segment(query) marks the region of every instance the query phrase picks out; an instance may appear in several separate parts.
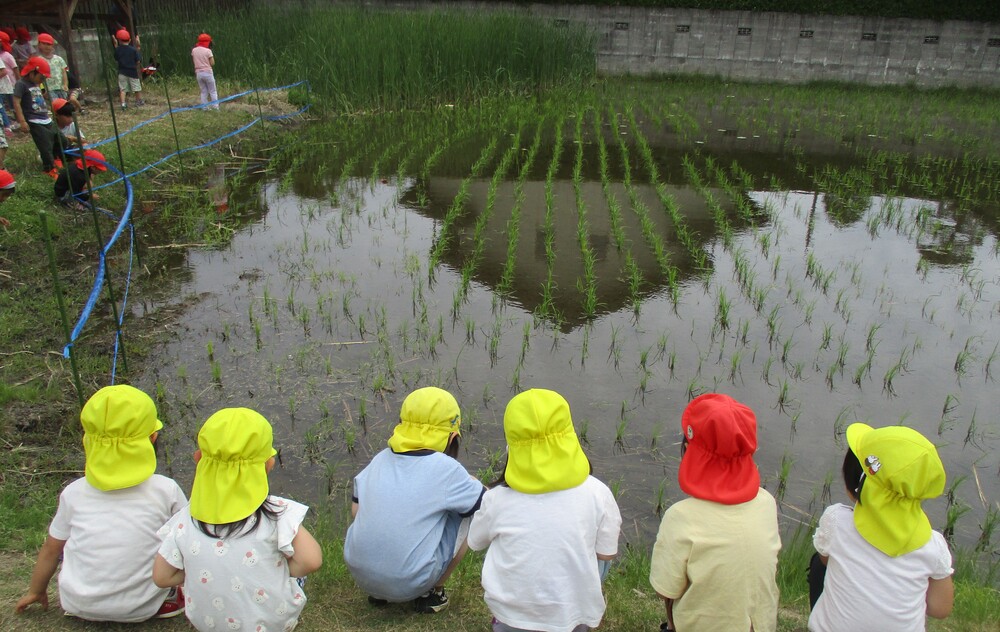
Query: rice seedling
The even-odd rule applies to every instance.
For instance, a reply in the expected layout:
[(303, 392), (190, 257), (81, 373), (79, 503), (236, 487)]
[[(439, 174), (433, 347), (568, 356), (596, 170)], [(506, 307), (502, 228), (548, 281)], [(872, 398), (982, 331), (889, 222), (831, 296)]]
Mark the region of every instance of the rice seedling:
[(731, 303), (726, 296), (724, 288), (720, 287), (717, 298), (717, 303), (715, 321), (716, 325), (724, 331), (728, 330), (730, 323), (730, 315)]
[(957, 409), (960, 404), (960, 400), (956, 394), (948, 393), (945, 398), (938, 427), (938, 436), (942, 435), (945, 431), (953, 425), (956, 420), (953, 414)]
[(222, 371), (220, 363), (216, 361), (212, 360), (210, 363), (212, 381), (217, 387), (222, 388)]
[(779, 478), (775, 496), (779, 503), (783, 500), (787, 489), (787, 484), (794, 461), (794, 460), (787, 451), (783, 454), (780, 466)]
[(955, 545), (954, 534), (959, 519), (972, 509), (969, 505), (957, 497), (956, 492), (960, 485), (968, 478), (965, 474), (955, 479), (951, 484), (945, 494), (947, 502), (946, 515), (946, 522), (945, 526), (942, 530), (942, 534), (952, 547)]
[(667, 479), (661, 479), (661, 480), (658, 486), (655, 508), (655, 512), (658, 517), (662, 517), (662, 514), (665, 508), (665, 495), (667, 483)]
[(210, 341), (206, 343), (206, 350), (209, 361), (212, 362), (215, 360), (214, 353), (214, 344)]
[(987, 507), (980, 527), (981, 531), (974, 550), (981, 552), (991, 551), (993, 536), (998, 526), (1000, 526), (1000, 505)]
[(976, 337), (974, 336), (966, 339), (962, 350), (958, 352), (955, 361), (953, 365), (954, 371), (959, 381), (968, 373), (968, 364), (973, 357), (973, 351), (970, 347)]

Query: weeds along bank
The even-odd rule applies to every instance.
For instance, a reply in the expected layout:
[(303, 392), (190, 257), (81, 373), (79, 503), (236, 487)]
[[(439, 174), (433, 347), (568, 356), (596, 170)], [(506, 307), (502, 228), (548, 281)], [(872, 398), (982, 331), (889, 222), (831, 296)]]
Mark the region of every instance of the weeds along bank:
[(579, 28), (560, 28), (510, 13), (475, 13), (444, 10), (431, 12), (373, 11), (358, 7), (261, 6), (257, 3), (241, 11), (199, 15), (194, 22), (189, 14), (156, 13), (144, 45), (160, 62), (165, 73), (189, 74), (193, 33), (210, 32), (216, 44), (216, 75), (251, 85), (277, 85), (292, 78), (307, 77), (319, 104), (337, 109), (395, 108), (422, 103), (473, 99), (494, 94), (536, 92), (555, 85), (593, 78), (595, 71), (594, 38)]

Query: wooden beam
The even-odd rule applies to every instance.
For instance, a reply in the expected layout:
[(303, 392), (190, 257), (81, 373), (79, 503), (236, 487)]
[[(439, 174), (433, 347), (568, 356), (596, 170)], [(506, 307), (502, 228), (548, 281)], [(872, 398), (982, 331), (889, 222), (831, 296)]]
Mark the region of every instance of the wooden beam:
[(61, 2), (60, 6), (62, 38), (62, 42), (67, 54), (67, 62), (70, 70), (78, 80), (80, 76), (73, 42), (71, 21), (72, 13), (75, 10), (76, 0), (73, 0), (71, 3)]

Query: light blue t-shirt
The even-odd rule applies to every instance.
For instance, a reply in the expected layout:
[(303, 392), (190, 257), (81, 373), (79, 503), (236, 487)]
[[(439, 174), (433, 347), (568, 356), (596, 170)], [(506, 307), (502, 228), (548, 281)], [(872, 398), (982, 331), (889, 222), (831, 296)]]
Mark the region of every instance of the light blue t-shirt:
[(452, 559), (459, 525), (463, 517), (471, 515), (478, 507), (486, 488), (471, 476), (458, 461), (439, 452), (429, 450), (397, 454), (388, 448), (375, 455), (369, 465), (355, 477), (354, 497), (359, 506), (358, 514), (348, 530), (344, 547), (344, 561), (357, 583), (369, 596), (395, 602), (409, 601), (425, 593), (433, 587)]

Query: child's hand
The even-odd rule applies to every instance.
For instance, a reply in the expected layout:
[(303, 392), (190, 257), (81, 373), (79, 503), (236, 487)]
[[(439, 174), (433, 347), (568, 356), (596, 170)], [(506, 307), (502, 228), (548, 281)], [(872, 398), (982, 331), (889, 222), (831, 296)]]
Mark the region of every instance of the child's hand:
[(39, 593), (35, 593), (29, 592), (18, 601), (15, 607), (15, 612), (19, 614), (23, 613), (28, 606), (34, 603), (40, 603), (43, 609), (47, 610), (49, 606), (47, 592)]

